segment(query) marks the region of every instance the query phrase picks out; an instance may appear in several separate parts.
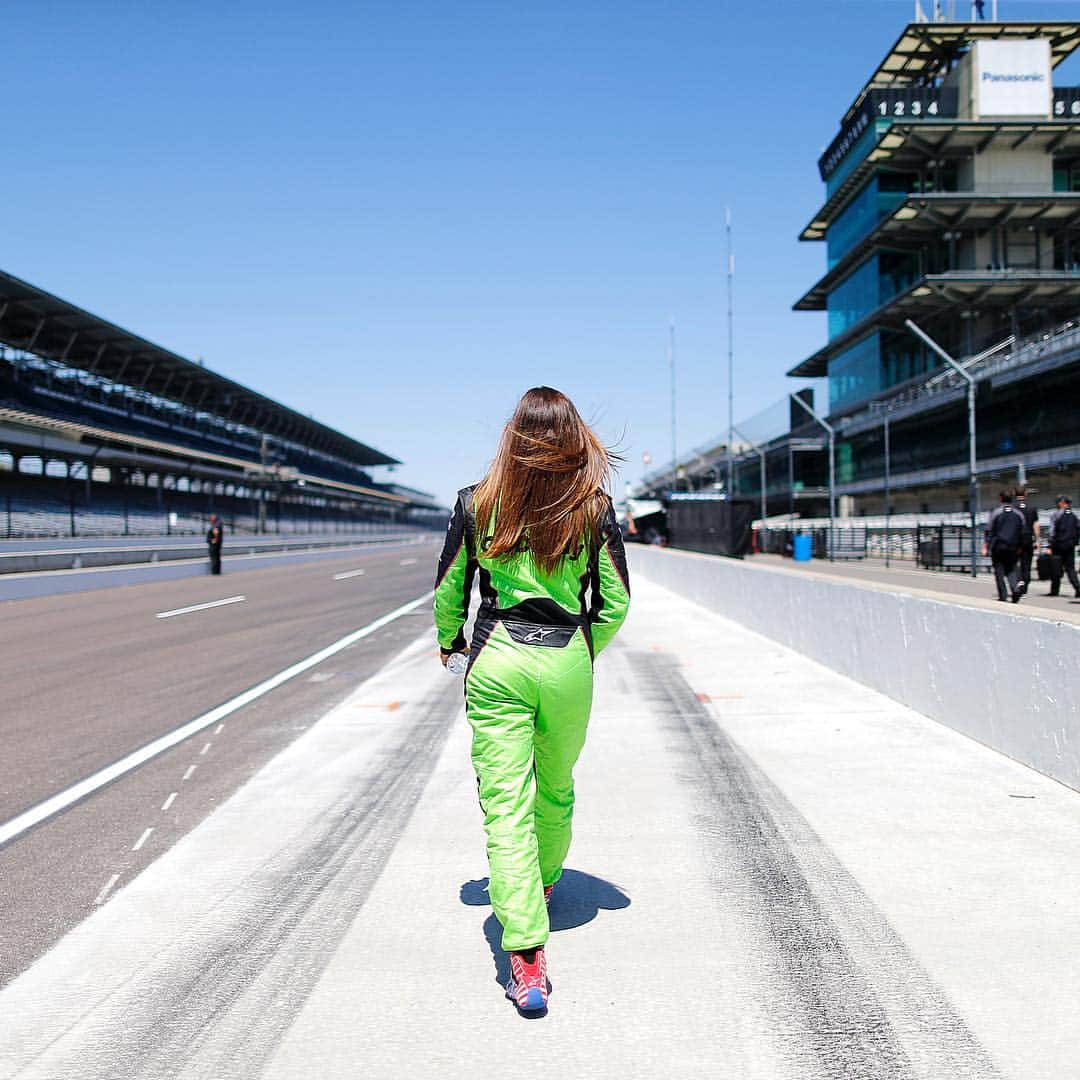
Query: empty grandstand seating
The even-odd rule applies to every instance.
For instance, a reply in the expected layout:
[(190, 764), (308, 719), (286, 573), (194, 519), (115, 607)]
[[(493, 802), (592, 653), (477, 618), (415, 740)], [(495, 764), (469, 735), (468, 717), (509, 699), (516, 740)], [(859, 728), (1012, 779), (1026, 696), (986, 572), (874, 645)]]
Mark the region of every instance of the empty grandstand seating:
[[(260, 531), (257, 513), (250, 499), (219, 495), (193, 494), (171, 490), (159, 490), (131, 485), (92, 483), (88, 498), (86, 482), (23, 477), (0, 473), (0, 537), (6, 538), (201, 535), (206, 529), (210, 513), (218, 513), (230, 533), (254, 534)], [(360, 517), (355, 509), (346, 511), (325, 507), (299, 505), (283, 501), (280, 505), (268, 503), (263, 532), (278, 534), (361, 534), (387, 522), (385, 514)]]

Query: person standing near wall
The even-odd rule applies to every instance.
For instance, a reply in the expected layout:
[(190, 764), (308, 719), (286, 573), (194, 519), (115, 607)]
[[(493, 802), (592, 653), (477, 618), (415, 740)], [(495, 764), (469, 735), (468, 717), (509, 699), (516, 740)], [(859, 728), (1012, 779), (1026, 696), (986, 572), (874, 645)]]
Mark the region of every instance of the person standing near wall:
[(1010, 488), (1000, 492), (1000, 506), (991, 513), (986, 530), (983, 551), (984, 556), (989, 555), (992, 561), (999, 602), (1011, 599), (1013, 603), (1018, 603), (1022, 595), (1018, 574), (1018, 561), (1024, 533), (1024, 517), (1013, 504), (1013, 493)]
[(437, 570), (433, 615), (443, 663), (466, 650), (464, 631), (474, 575), (479, 572), (481, 597), (465, 682), (467, 716), (473, 731), (472, 755), (487, 838), (489, 894), (511, 964), (507, 995), (523, 1013), (544, 1010), (549, 992), (545, 947), (549, 934), (548, 904), (569, 848), (575, 800), (573, 770), (584, 744), (592, 699), (594, 659), (614, 636), (628, 613), (629, 589), (623, 542), (606, 486), (611, 456), (568, 398), (555, 389), (539, 387), (526, 392), (505, 428), (491, 469), (481, 484), (460, 491)]
[(1040, 538), (1040, 526), (1038, 520), (1038, 510), (1028, 502), (1026, 487), (1020, 484), (1015, 490), (1014, 505), (1024, 518), (1024, 531), (1020, 548), (1018, 574), (1021, 593), (1026, 593), (1030, 587), (1032, 563)]
[(1057, 501), (1057, 509), (1051, 514), (1049, 526), (1049, 552), (1054, 559), (1049, 596), (1059, 596), (1061, 580), (1063, 575), (1067, 576), (1077, 598), (1080, 598), (1080, 583), (1075, 566), (1075, 550), (1080, 537), (1080, 522), (1072, 511), (1070, 496), (1059, 495)]
[(207, 533), (206, 538), (210, 563), (210, 573), (218, 576), (221, 572), (221, 558), (223, 539), (223, 528), (216, 513), (210, 516), (210, 527)]

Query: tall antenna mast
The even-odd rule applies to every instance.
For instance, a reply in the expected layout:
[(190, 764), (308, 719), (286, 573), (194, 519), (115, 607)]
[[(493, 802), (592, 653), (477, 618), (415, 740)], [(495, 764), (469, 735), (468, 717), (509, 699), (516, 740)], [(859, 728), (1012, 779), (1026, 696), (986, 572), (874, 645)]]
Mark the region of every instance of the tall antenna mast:
[(675, 356), (675, 325), (673, 319), (669, 321), (669, 332), (668, 355), (670, 378), (671, 438), (671, 450), (673, 477), (674, 482), (677, 472), (677, 445), (676, 422), (676, 379)]
[(727, 490), (729, 499), (734, 491), (733, 443), (734, 433), (733, 410), (733, 362), (734, 358), (733, 335), (733, 285), (735, 264), (732, 243), (731, 215), (730, 208), (725, 208), (725, 215), (728, 262), (727, 281), (728, 363), (728, 438), (727, 442), (728, 456), (728, 467)]

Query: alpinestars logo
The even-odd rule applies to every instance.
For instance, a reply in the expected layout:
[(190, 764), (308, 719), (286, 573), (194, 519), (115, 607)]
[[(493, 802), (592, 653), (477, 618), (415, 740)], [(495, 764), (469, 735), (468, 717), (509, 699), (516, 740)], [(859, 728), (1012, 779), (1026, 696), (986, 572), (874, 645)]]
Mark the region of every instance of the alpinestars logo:
[(538, 627), (523, 638), (523, 642), (543, 642), (550, 634), (555, 633), (555, 628)]

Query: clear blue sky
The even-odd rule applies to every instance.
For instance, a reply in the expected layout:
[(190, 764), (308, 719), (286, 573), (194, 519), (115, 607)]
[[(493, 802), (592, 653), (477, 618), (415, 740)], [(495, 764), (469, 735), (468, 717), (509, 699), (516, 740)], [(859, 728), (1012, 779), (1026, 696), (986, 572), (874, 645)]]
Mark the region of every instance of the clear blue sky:
[[(673, 316), (678, 336), (680, 449), (703, 443), (727, 428), (724, 206), (733, 208), (736, 253), (736, 421), (795, 388), (783, 373), (825, 340), (822, 316), (790, 312), (791, 303), (824, 271), (824, 247), (795, 240), (823, 196), (814, 164), (856, 91), (911, 16), (911, 1), (781, 3), (370, 3), (322, 0), (161, 3), (15, 1), (4, 6), (5, 153), (0, 267), (405, 460), (396, 477), (449, 500), (455, 488), (481, 476), (502, 423), (521, 391), (542, 381), (568, 392), (607, 439), (624, 443), (628, 480), (638, 479), (644, 449), (660, 462), (670, 454), (666, 323)], [(1069, 4), (1000, 0), (1003, 18), (1069, 17)]]

